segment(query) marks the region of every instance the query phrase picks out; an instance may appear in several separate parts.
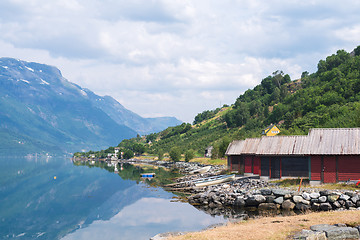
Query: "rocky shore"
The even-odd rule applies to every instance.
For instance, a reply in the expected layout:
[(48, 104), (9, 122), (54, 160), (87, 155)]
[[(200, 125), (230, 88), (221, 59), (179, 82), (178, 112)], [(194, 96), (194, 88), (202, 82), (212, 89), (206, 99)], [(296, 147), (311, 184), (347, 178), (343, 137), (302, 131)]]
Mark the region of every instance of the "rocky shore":
[(356, 209), (360, 209), (360, 193), (357, 191), (342, 191), (338, 190), (334, 191), (326, 190), (304, 190), (300, 192), (284, 188), (278, 188), (264, 181), (256, 179), (245, 179), (240, 181), (236, 181), (216, 186), (207, 187), (204, 191), (193, 195), (188, 198), (189, 203), (195, 205), (201, 205), (207, 208), (215, 208), (227, 206), (238, 208), (256, 208), (259, 210), (275, 210), (279, 209), (287, 211), (291, 210), (308, 211), (306, 210), (320, 211), (339, 210)]

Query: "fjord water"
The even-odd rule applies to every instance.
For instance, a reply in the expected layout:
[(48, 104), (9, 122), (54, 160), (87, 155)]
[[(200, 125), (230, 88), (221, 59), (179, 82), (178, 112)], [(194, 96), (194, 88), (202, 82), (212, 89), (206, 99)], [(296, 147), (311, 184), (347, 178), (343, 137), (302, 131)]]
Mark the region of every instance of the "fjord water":
[(137, 180), (138, 173), (133, 165), (126, 165), (123, 173), (116, 174), (103, 167), (77, 165), (67, 158), (41, 158), (33, 157), (31, 158), (0, 158), (0, 239), (101, 239), (148, 239), (158, 233), (173, 231), (194, 231), (199, 230), (209, 225), (226, 221), (221, 217), (212, 217), (186, 203), (172, 201), (174, 195), (148, 183)]

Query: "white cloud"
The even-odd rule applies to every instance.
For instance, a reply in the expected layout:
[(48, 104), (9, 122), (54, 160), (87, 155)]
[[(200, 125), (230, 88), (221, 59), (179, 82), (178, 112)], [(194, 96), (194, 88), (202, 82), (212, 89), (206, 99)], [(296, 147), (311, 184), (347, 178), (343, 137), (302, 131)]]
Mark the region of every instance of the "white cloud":
[(282, 70), (293, 78), (298, 78), (303, 71), (314, 72), (319, 60), (339, 49), (350, 51), (359, 44), (360, 3), (348, 0), (342, 2), (321, 0), (305, 1), (298, 0), (285, 2), (277, 0), (267, 1), (251, 0), (225, 1), (156, 0), (152, 1), (138, 0), (130, 1), (120, 0), (65, 0), (46, 1), (42, 0), (5, 0), (0, 3), (0, 43), (1, 55), (49, 64), (57, 66), (67, 79), (100, 94), (113, 96), (130, 109), (144, 116), (173, 115), (190, 123), (197, 112), (218, 107), (220, 102), (230, 104), (244, 91), (255, 86), (264, 78), (276, 70)]

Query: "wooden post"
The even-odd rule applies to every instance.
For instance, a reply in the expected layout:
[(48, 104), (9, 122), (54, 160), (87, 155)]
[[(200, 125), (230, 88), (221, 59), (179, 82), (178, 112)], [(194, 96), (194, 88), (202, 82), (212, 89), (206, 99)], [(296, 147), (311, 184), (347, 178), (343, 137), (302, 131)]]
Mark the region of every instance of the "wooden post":
[(303, 178), (301, 178), (298, 190), (299, 193), (301, 188)]

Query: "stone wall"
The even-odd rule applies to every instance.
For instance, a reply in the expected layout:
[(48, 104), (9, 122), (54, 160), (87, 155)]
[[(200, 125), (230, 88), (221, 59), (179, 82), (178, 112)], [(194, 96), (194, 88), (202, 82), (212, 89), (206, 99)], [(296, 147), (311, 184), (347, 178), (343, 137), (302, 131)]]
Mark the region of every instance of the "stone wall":
[(265, 188), (250, 190), (241, 190), (229, 184), (224, 184), (220, 187), (208, 188), (206, 191), (190, 196), (188, 200), (190, 204), (199, 205), (206, 205), (210, 208), (214, 208), (226, 206), (239, 207), (237, 208), (255, 207), (261, 210), (275, 210), (279, 209), (286, 210), (297, 210), (304, 211), (308, 210), (321, 211), (335, 210), (360, 209), (360, 192), (356, 191), (342, 191), (338, 190), (334, 191), (324, 190), (319, 191), (313, 190), (307, 190), (299, 192), (288, 189), (280, 188)]

